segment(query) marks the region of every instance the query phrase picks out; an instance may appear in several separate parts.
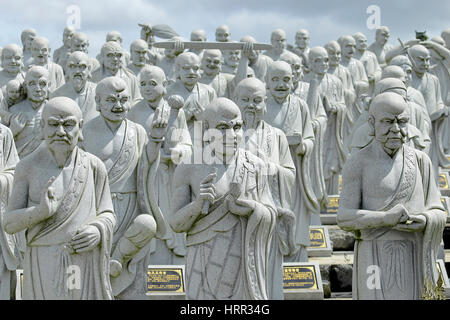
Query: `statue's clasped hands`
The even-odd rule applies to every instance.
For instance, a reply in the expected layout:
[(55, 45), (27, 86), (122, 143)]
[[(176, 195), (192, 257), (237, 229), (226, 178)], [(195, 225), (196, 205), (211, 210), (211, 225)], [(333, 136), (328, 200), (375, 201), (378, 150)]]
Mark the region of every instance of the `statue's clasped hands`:
[(403, 231), (414, 232), (423, 231), (426, 225), (426, 218), (421, 215), (409, 214), (408, 210), (404, 206), (403, 204), (398, 204), (391, 209), (387, 211), (387, 215), (393, 220), (392, 223), (394, 225), (394, 229), (399, 231)]

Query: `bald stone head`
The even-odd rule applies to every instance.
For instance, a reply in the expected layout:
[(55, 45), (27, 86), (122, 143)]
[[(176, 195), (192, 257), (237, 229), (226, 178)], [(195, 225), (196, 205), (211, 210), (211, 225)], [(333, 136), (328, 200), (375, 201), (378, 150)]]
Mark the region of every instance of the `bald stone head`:
[(73, 35), (76, 31), (74, 27), (70, 26), (66, 26), (64, 29), (63, 34), (63, 43), (65, 47), (69, 47), (70, 46), (70, 42)]
[(1, 56), (1, 65), (4, 70), (12, 75), (18, 74), (22, 70), (23, 62), (23, 53), (22, 48), (15, 44), (8, 44), (3, 48)]
[(121, 46), (118, 42), (112, 41), (108, 41), (102, 46), (101, 51), (101, 62), (106, 69), (115, 70), (119, 69), (121, 67), (122, 63), (123, 50)]
[(390, 78), (395, 78), (405, 81), (405, 73), (403, 69), (400, 66), (390, 65), (386, 67), (385, 67), (382, 72), (381, 79)]
[(176, 57), (175, 62), (175, 68), (177, 77), (186, 87), (190, 88), (196, 85), (201, 75), (200, 60), (197, 54), (190, 52), (184, 52)]
[(41, 37), (36, 37), (33, 41), (31, 46), (32, 52), (32, 56), (35, 64), (39, 65), (43, 65), (47, 64), (50, 57), (51, 50), (50, 46), (50, 42), (47, 38)]
[(341, 48), (340, 44), (336, 41), (333, 40), (329, 42), (323, 47), (326, 49), (328, 55), (329, 61), (329, 65), (332, 66), (338, 66), (341, 60)]
[(215, 34), (216, 40), (218, 42), (226, 42), (230, 41), (230, 37), (231, 35), (229, 27), (226, 25), (219, 25), (221, 26), (217, 27)]
[(266, 107), (266, 91), (265, 84), (257, 78), (248, 78), (240, 81), (236, 87), (234, 92), (236, 104), (238, 105), (241, 111), (242, 117), (244, 122), (247, 127), (255, 128), (259, 121), (263, 119), (263, 117)]
[(356, 45), (356, 49), (363, 52), (367, 49), (367, 40), (366, 36), (362, 33), (360, 32), (358, 32), (354, 34), (353, 37), (355, 39)]
[(222, 53), (220, 50), (216, 49), (206, 49), (208, 50), (204, 50), (201, 62), (201, 67), (204, 73), (209, 76), (214, 76), (220, 73), (221, 69), (222, 59)]
[(148, 50), (148, 43), (145, 41), (141, 39), (137, 39), (130, 44), (130, 59), (134, 65), (142, 67), (146, 64), (146, 57)]
[(82, 89), (88, 78), (90, 74), (91, 70), (91, 66), (89, 62), (89, 58), (87, 54), (83, 52), (79, 51), (75, 51), (68, 56), (66, 63), (66, 73), (68, 77), (70, 82), (75, 85), (76, 89)]
[(298, 47), (303, 50), (307, 48), (309, 44), (310, 39), (310, 35), (308, 30), (304, 29), (301, 29), (297, 31), (295, 35), (295, 42), (297, 46)]
[(110, 41), (114, 41), (117, 42), (121, 45), (123, 40), (122, 37), (121, 33), (117, 31), (111, 31), (107, 33), (106, 38), (106, 42)]
[(309, 65), (310, 65), (312, 72), (319, 75), (323, 75), (327, 73), (329, 66), (329, 57), (326, 49), (322, 47), (317, 46), (310, 49), (308, 56)]
[(273, 61), (269, 66), (266, 77), (267, 77), (266, 83), (272, 96), (280, 102), (286, 98), (290, 93), (293, 86), (293, 79), (291, 66), (287, 63), (283, 61)]
[(70, 45), (71, 52), (77, 51), (81, 51), (87, 53), (88, 53), (89, 42), (88, 37), (85, 33), (81, 32), (75, 32), (72, 36), (71, 40)]
[(413, 69), (418, 75), (422, 75), (429, 71), (430, 63), (430, 55), (429, 51), (425, 46), (421, 45), (414, 45), (408, 49), (408, 53), (412, 61)]
[(401, 79), (397, 77), (388, 77), (378, 81), (375, 87), (374, 92), (374, 96), (386, 92), (394, 92), (406, 99), (407, 89), (403, 79)]
[(38, 103), (42, 102), (48, 98), (49, 92), (50, 81), (49, 76), (49, 71), (45, 68), (41, 66), (37, 66), (33, 65), (27, 72), (25, 76), (24, 85), (26, 89), (27, 93), (27, 97), (30, 101)]
[(271, 43), (275, 51), (279, 54), (280, 54), (285, 50), (286, 46), (286, 32), (282, 29), (275, 29), (271, 34)]
[(348, 59), (352, 58), (355, 52), (356, 48), (356, 42), (354, 38), (350, 35), (343, 35), (345, 36), (341, 36), (338, 40), (338, 42), (341, 48), (342, 56), (347, 59)]
[(140, 80), (140, 90), (142, 97), (150, 103), (154, 103), (159, 100), (166, 95), (166, 89), (167, 83), (166, 76), (163, 70), (160, 67), (148, 65), (141, 70), (139, 78)]
[(376, 32), (375, 39), (378, 44), (383, 47), (387, 42), (390, 36), (390, 31), (388, 27), (386, 26), (382, 26), (378, 28), (377, 27)]
[(53, 153), (66, 152), (73, 150), (79, 141), (82, 141), (82, 137), (81, 130), (83, 122), (82, 117), (82, 113), (77, 103), (73, 100), (67, 97), (56, 97), (49, 100), (43, 108), (41, 121), (42, 135), (48, 147)]
[(35, 29), (31, 28), (26, 28), (28, 29), (23, 30), (21, 34), (21, 41), (23, 46), (23, 50), (26, 51), (31, 50), (31, 46), (32, 42), (37, 35), (37, 31)]
[(302, 69), (302, 59), (297, 55), (289, 51), (284, 51), (280, 56), (280, 61), (283, 61), (289, 64), (291, 67), (293, 78), (293, 82), (294, 84), (298, 83), (301, 79), (303, 74)]
[(120, 122), (124, 120), (128, 111), (129, 111), (131, 106), (130, 101), (130, 96), (126, 82), (121, 78), (113, 76), (114, 77), (107, 77), (103, 79), (97, 84), (96, 89), (95, 102), (96, 100), (96, 108), (100, 113), (104, 119), (110, 122)]
[(192, 41), (199, 41), (203, 42), (207, 41), (207, 37), (206, 32), (202, 29), (196, 29), (191, 32), (190, 39)]

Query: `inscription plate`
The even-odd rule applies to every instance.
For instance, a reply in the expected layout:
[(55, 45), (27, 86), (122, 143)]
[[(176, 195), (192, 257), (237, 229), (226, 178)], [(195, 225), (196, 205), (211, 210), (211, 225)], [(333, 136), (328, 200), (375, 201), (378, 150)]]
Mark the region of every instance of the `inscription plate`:
[(178, 293), (185, 293), (184, 268), (175, 266), (172, 267), (168, 266), (161, 267), (159, 266), (149, 266), (147, 272), (147, 293), (165, 293), (163, 294), (171, 293), (169, 294)]
[(318, 288), (317, 278), (314, 265), (301, 265), (295, 266), (295, 265), (289, 266), (283, 266), (283, 286), (284, 290), (288, 290), (309, 289), (314, 290)]
[(329, 195), (328, 197), (328, 201), (327, 210), (321, 213), (328, 214), (337, 214), (339, 205), (339, 196), (337, 195)]
[(440, 189), (449, 189), (449, 183), (447, 173), (440, 173), (439, 176), (438, 184)]
[(310, 238), (310, 244), (309, 248), (325, 248), (327, 247), (325, 233), (323, 227), (316, 227), (314, 228), (310, 228), (310, 234), (309, 232)]

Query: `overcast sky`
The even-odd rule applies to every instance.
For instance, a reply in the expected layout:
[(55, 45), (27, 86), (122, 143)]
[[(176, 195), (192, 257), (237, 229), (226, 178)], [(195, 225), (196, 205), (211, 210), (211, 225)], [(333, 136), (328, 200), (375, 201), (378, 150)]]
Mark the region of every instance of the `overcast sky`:
[(90, 55), (96, 56), (105, 40), (106, 32), (114, 30), (121, 32), (124, 39), (124, 47), (129, 51), (129, 44), (134, 40), (139, 38), (140, 30), (137, 23), (148, 22), (152, 24), (168, 24), (184, 38), (188, 40), (193, 29), (203, 29), (207, 32), (208, 40), (213, 41), (216, 27), (224, 23), (230, 27), (232, 40), (237, 40), (246, 35), (252, 35), (259, 42), (270, 43), (270, 32), (280, 27), (286, 31), (288, 43), (294, 44), (295, 32), (301, 28), (309, 29), (311, 37), (311, 46), (322, 45), (331, 40), (335, 40), (342, 35), (362, 32), (367, 36), (369, 44), (373, 42), (375, 30), (368, 28), (367, 21), (372, 22), (371, 13), (367, 13), (367, 8), (373, 4), (380, 8), (380, 23), (389, 27), (391, 32), (390, 44), (398, 45), (398, 36), (404, 42), (415, 37), (414, 30), (421, 31), (426, 30), (428, 35), (433, 36), (439, 35), (443, 29), (450, 28), (450, 1), (422, 0), (371, 1), (357, 0), (342, 1), (262, 0), (228, 0), (224, 1), (212, 0), (145, 0), (18, 0), (12, 1), (0, 0), (2, 7), (0, 14), (0, 47), (12, 43), (20, 44), (20, 34), (23, 29), (31, 27), (35, 28), (40, 36), (46, 37), (50, 40), (53, 50), (62, 45), (62, 32), (70, 16), (66, 9), (71, 5), (76, 5), (80, 10), (80, 30), (88, 34), (90, 41)]

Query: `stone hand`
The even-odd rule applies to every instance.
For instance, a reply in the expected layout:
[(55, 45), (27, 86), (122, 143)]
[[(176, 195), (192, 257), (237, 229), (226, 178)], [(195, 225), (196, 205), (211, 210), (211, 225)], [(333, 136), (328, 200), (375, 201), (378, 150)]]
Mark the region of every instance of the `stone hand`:
[(174, 42), (174, 46), (175, 52), (180, 53), (182, 53), (184, 50), (184, 44), (181, 40), (177, 40)]
[(232, 213), (236, 215), (243, 216), (248, 216), (252, 213), (255, 208), (257, 204), (256, 201), (247, 199), (242, 199), (236, 198), (229, 194), (226, 198), (226, 203), (228, 210)]
[(205, 201), (208, 201), (209, 203), (213, 203), (215, 199), (216, 195), (215, 187), (213, 183), (216, 179), (217, 173), (213, 172), (215, 173), (208, 174), (200, 183), (199, 190), (199, 192), (195, 201), (198, 207), (201, 209)]
[(21, 132), (23, 130), (27, 123), (27, 119), (25, 115), (23, 113), (19, 113), (16, 115), (12, 116), (12, 118), (10, 121), (10, 127), (12, 132), (15, 133)]
[(80, 253), (90, 251), (96, 247), (100, 243), (101, 237), (100, 232), (98, 228), (92, 225), (86, 225), (78, 230), (76, 235), (72, 239), (70, 244), (76, 253)]
[(170, 154), (170, 158), (173, 163), (178, 164), (180, 163), (183, 155), (183, 150), (180, 148), (175, 147), (173, 148), (169, 148)]
[(168, 97), (167, 101), (169, 105), (171, 108), (172, 109), (180, 110), (184, 105), (184, 98), (179, 95), (172, 95)]
[(408, 220), (409, 216), (407, 209), (402, 205), (404, 204), (398, 204), (392, 208), (385, 213), (385, 221), (387, 225), (392, 226), (396, 226), (397, 224), (406, 222)]
[(163, 113), (158, 107), (155, 112), (150, 133), (151, 138), (159, 139), (163, 138), (166, 135), (167, 131), (168, 120), (163, 117)]
[(303, 156), (304, 155), (306, 151), (306, 147), (304, 143), (303, 142), (299, 144), (296, 149), (296, 154), (300, 156)]
[(42, 193), (41, 196), (39, 208), (39, 213), (43, 219), (45, 219), (49, 218), (54, 215), (58, 207), (58, 202), (56, 198), (55, 200), (55, 191), (54, 187), (51, 186), (55, 180), (55, 177), (51, 177), (44, 188)]
[(323, 105), (325, 109), (328, 113), (333, 113), (333, 114), (337, 113), (337, 111), (336, 107), (330, 104), (328, 99), (325, 95), (323, 98)]
[(253, 50), (253, 43), (249, 42), (244, 42), (242, 53), (242, 56), (248, 58), (251, 54)]
[(424, 216), (420, 215), (410, 215), (408, 219), (405, 223), (400, 223), (395, 226), (395, 229), (401, 231), (417, 232), (422, 231), (425, 229), (426, 223), (426, 219)]

